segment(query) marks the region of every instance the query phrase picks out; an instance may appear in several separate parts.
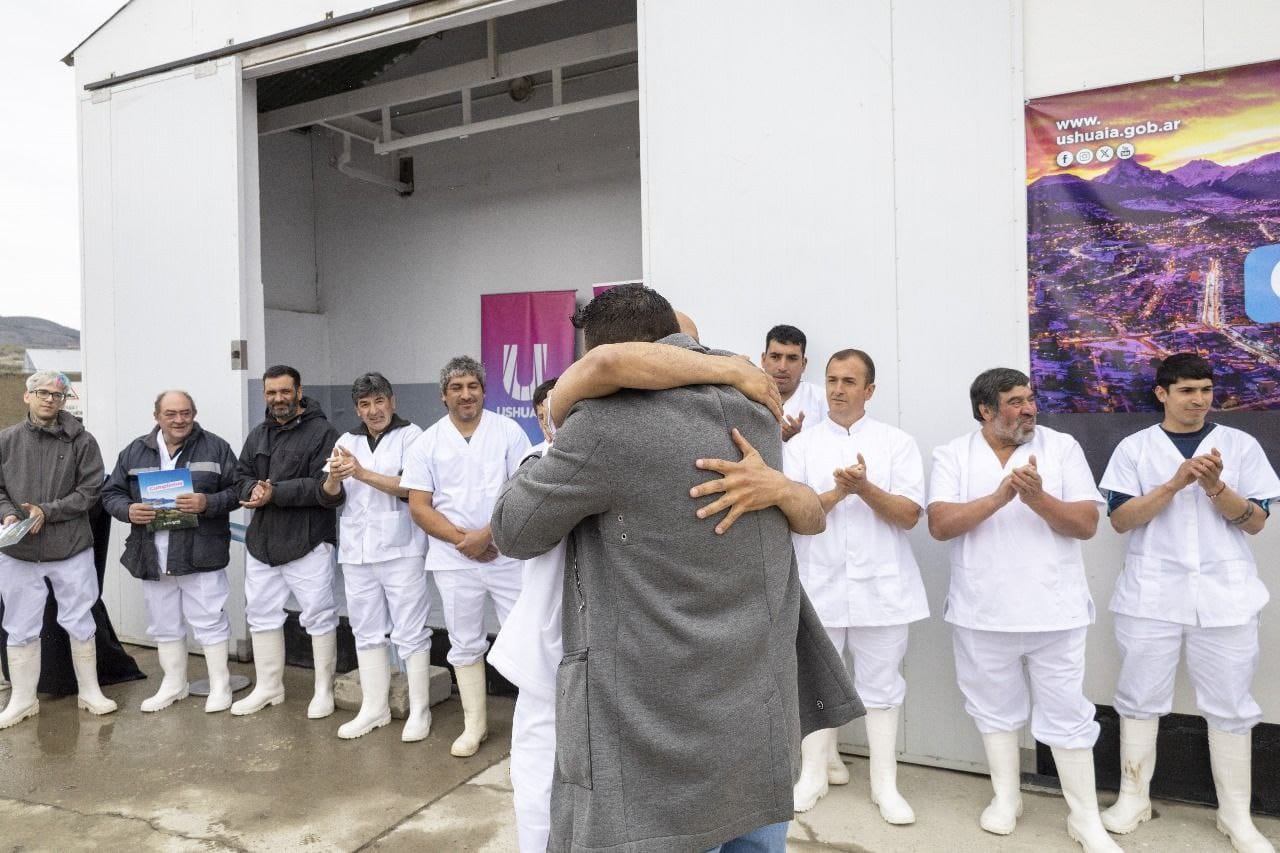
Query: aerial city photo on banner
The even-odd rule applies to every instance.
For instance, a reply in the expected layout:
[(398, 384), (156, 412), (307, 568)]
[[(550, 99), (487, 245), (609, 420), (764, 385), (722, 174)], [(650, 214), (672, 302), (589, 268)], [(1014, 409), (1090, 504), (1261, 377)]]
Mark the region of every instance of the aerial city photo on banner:
[(1280, 121), (1280, 62), (1270, 62), (1033, 100), (1026, 107), (1030, 361), (1039, 404), (1047, 412), (1154, 411), (1151, 363), (1177, 351), (1198, 351), (1214, 363), (1218, 405), (1225, 410), (1280, 409)]

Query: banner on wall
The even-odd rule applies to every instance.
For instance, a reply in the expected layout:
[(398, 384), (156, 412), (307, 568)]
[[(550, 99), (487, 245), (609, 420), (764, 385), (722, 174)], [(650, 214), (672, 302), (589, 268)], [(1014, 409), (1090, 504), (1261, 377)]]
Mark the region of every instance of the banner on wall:
[(481, 359), (486, 371), (486, 408), (517, 420), (534, 443), (542, 442), (543, 437), (535, 416), (532, 401), (533, 392), (543, 381), (560, 375), (574, 360), (575, 331), (570, 321), (575, 309), (575, 290), (561, 291), (491, 294), (481, 295)]
[(1280, 62), (1271, 62), (1033, 100), (1026, 107), (1030, 368), (1041, 410), (1049, 413), (1148, 412), (1158, 409), (1153, 395), (1154, 363), (1177, 351), (1198, 351), (1215, 365), (1216, 406), (1225, 411), (1280, 410), (1280, 97)]

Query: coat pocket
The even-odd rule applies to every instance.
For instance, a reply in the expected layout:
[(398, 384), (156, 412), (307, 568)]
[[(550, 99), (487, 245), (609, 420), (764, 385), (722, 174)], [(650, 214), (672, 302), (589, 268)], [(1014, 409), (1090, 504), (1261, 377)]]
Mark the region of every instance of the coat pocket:
[(557, 727), (556, 762), (559, 775), (565, 782), (587, 789), (592, 789), (592, 773), (588, 703), (588, 649), (565, 654), (558, 667), (556, 703)]

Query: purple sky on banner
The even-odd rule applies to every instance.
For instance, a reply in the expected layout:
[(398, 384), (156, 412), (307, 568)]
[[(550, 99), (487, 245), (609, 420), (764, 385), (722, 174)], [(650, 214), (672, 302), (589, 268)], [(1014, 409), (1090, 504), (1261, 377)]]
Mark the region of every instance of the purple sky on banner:
[(543, 440), (533, 409), (532, 392), (543, 381), (560, 375), (574, 360), (575, 331), (570, 321), (576, 307), (574, 290), (561, 291), (489, 294), (481, 296), (482, 328), (481, 358), (486, 370), (486, 408), (517, 420), (535, 444)]

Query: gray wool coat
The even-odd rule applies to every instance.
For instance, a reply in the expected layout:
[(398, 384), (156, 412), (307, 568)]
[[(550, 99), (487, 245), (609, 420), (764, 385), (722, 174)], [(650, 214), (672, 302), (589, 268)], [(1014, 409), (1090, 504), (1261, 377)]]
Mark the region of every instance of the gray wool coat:
[[(659, 392), (624, 392), (575, 406), (545, 457), (526, 463), (509, 482), (491, 517), (494, 540), (503, 554), (524, 559), (543, 553), (568, 536), (563, 599), (564, 654), (557, 677), (557, 766), (553, 788), (551, 851), (703, 851), (761, 826), (790, 820), (801, 732), (841, 724), (863, 713), (851, 682), (802, 590), (786, 519), (776, 508), (748, 514), (722, 537), (713, 533), (714, 520), (697, 520), (689, 488), (716, 475), (694, 468), (696, 457), (741, 458), (729, 434), (737, 426), (771, 466), (781, 467), (780, 429), (767, 411), (726, 386), (695, 386)], [(697, 348), (691, 338), (673, 335), (662, 342)]]

